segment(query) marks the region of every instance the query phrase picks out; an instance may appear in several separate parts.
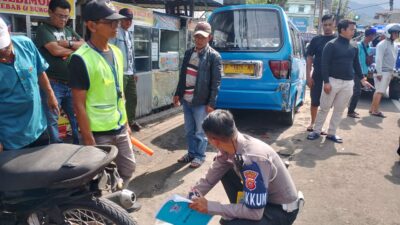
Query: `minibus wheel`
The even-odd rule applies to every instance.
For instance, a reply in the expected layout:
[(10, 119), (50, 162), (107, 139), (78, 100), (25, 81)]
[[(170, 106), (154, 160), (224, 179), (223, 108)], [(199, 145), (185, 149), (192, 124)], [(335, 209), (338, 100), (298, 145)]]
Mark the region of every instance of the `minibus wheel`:
[(291, 110), (288, 112), (282, 112), (282, 116), (281, 118), (282, 124), (286, 125), (291, 126), (293, 125), (296, 112), (296, 102), (295, 102), (297, 94), (296, 94), (294, 98), (293, 105), (292, 103)]

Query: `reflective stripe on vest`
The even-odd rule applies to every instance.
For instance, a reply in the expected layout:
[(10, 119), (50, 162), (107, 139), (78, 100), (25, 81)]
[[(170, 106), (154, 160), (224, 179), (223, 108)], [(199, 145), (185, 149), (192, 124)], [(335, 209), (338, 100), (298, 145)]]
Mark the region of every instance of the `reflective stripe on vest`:
[[(83, 44), (73, 55), (81, 56), (85, 64), (89, 77), (90, 86), (86, 95), (86, 110), (89, 120), (90, 126), (92, 131), (107, 131), (117, 129), (126, 124), (127, 120), (124, 98), (118, 97), (116, 88), (115, 79), (112, 70), (106, 60), (97, 52), (87, 44)], [(113, 52), (120, 90), (123, 94), (123, 57), (121, 51), (115, 46), (109, 44)]]

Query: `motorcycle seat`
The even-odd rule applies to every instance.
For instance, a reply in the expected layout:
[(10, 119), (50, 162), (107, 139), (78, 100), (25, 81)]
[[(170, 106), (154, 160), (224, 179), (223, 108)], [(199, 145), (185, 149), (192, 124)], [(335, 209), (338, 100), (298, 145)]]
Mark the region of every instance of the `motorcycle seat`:
[(115, 146), (84, 146), (68, 144), (53, 144), (45, 146), (18, 150), (5, 151), (0, 154), (0, 192), (28, 190), (42, 188), (62, 188), (81, 185), (86, 183), (105, 168), (116, 156), (117, 150)]

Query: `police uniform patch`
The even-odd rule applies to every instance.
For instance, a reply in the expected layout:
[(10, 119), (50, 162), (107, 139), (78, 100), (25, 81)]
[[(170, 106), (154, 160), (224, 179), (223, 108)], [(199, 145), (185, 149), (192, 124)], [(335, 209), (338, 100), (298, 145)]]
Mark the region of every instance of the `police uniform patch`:
[(244, 182), (244, 204), (249, 208), (257, 209), (266, 207), (267, 201), (267, 190), (265, 186), (259, 166), (254, 162), (249, 165), (244, 164), (241, 171)]

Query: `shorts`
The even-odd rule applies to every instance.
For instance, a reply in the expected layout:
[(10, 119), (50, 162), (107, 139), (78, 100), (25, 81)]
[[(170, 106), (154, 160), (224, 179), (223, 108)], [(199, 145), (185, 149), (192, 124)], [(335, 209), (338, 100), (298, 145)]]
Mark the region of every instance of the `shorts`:
[(392, 72), (382, 72), (382, 77), (380, 81), (376, 78), (376, 75), (374, 75), (374, 78), (375, 92), (385, 94), (389, 86), (392, 76)]
[(310, 89), (311, 105), (312, 106), (318, 107), (320, 104), (320, 99), (323, 87), (323, 83), (322, 79), (314, 79), (314, 84), (312, 88)]

